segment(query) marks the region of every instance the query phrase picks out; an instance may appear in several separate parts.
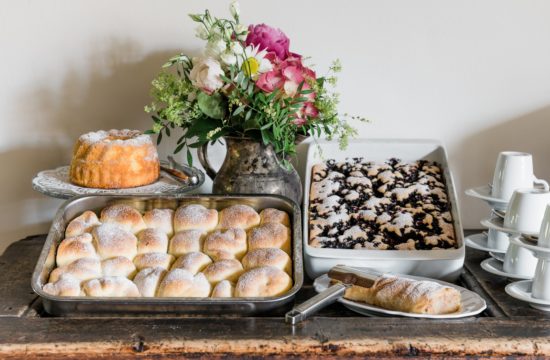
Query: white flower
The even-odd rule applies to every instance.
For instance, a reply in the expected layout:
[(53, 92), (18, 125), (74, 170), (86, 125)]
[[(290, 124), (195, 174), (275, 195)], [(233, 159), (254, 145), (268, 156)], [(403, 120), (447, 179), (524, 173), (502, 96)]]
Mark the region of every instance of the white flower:
[(238, 23), (235, 27), (235, 31), (237, 39), (242, 41), (246, 40), (246, 39), (248, 32), (248, 28), (246, 25)]
[(204, 40), (207, 40), (208, 38), (208, 32), (203, 24), (200, 24), (195, 30), (195, 34), (197, 38)]
[(193, 61), (194, 65), (190, 72), (189, 77), (193, 85), (194, 86), (204, 91), (205, 93), (210, 94), (223, 86), (223, 81), (220, 76), (224, 73), (219, 62), (212, 58), (208, 57), (206, 58), (194, 58)]
[(208, 41), (206, 48), (205, 53), (208, 57), (217, 58), (215, 59), (219, 58), (220, 54), (225, 51), (227, 46), (226, 45), (225, 41), (220, 37), (214, 37)]
[(241, 44), (237, 42), (232, 42), (229, 48), (220, 55), (220, 57), (221, 61), (227, 65), (233, 65), (237, 63), (237, 59), (243, 52), (243, 48)]
[(273, 66), (270, 61), (266, 58), (267, 52), (266, 50), (259, 50), (259, 46), (255, 47), (251, 45), (245, 48), (243, 55), (237, 57), (237, 64), (240, 69), (247, 75), (255, 79), (259, 74), (267, 72), (272, 70)]
[(236, 19), (239, 17), (240, 13), (240, 7), (238, 1), (234, 0), (232, 1), (231, 2), (229, 8), (231, 15)]

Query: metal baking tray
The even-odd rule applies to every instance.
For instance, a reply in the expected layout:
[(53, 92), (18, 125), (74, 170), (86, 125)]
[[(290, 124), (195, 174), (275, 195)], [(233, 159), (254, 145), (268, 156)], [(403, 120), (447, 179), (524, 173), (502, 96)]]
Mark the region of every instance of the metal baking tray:
[[(291, 301), (303, 283), (301, 212), (296, 204), (284, 197), (273, 195), (237, 195), (233, 196), (205, 195), (192, 195), (152, 196), (81, 196), (65, 202), (58, 211), (54, 219), (32, 277), (32, 288), (41, 297), (44, 308), (50, 314), (63, 316), (102, 315), (157, 314), (161, 313), (189, 315), (198, 314), (219, 314), (248, 315), (275, 309)], [(285, 294), (275, 297), (233, 298), (120, 298), (78, 297), (53, 296), (42, 291), (42, 287), (47, 282), (50, 273), (55, 267), (55, 258), (57, 246), (63, 239), (66, 226), (74, 218), (86, 210), (98, 211), (105, 207), (115, 203), (123, 203), (133, 206), (142, 212), (155, 208), (176, 208), (181, 205), (190, 204), (199, 204), (220, 210), (233, 204), (246, 204), (258, 210), (270, 207), (285, 211), (290, 215), (292, 231), (293, 287)]]
[[(334, 266), (341, 264), (353, 267), (368, 267), (383, 272), (388, 272), (428, 277), (452, 282), (458, 278), (463, 266), (465, 254), (465, 247), (457, 197), (453, 179), (448, 162), (447, 153), (442, 143), (436, 140), (410, 139), (357, 139), (350, 141), (348, 147), (344, 150), (340, 150), (337, 142), (331, 141), (319, 140), (317, 144), (311, 143), (308, 148), (304, 182), (303, 219), (304, 226), (303, 233), (305, 270), (309, 277), (315, 278), (325, 273)], [(328, 159), (339, 161), (355, 157), (362, 157), (372, 161), (382, 161), (392, 158), (397, 158), (407, 161), (425, 160), (434, 161), (441, 165), (451, 206), (451, 211), (457, 244), (457, 248), (429, 250), (385, 250), (317, 248), (309, 245), (309, 200), (311, 181), (311, 173), (313, 165)]]

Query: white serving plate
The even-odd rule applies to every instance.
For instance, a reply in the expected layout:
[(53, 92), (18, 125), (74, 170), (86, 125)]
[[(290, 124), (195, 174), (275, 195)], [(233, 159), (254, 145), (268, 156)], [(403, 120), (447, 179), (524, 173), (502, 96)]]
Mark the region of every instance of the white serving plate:
[[(410, 276), (403, 276), (416, 280), (426, 280), (433, 281), (442, 285), (451, 287), (459, 291), (461, 295), (461, 307), (459, 311), (453, 313), (436, 315), (432, 314), (421, 314), (390, 310), (373, 305), (367, 303), (349, 300), (342, 297), (338, 301), (351, 310), (367, 316), (396, 316), (420, 318), (433, 319), (448, 319), (468, 317), (476, 315), (482, 312), (486, 307), (486, 303), (484, 299), (474, 292), (454, 284), (442, 281), (420, 277)], [(321, 292), (327, 289), (330, 285), (331, 280), (326, 274), (315, 279), (313, 286), (317, 292)]]
[(332, 249), (316, 248), (309, 245), (309, 198), (311, 178), (311, 172), (313, 165), (323, 161), (316, 144), (312, 143), (308, 146), (304, 184), (303, 221), (303, 233), (305, 269), (310, 278), (314, 279), (327, 272), (334, 266), (340, 264), (353, 267), (369, 267), (379, 271), (413, 275), (449, 281), (455, 281), (460, 274), (464, 261), (465, 249), (456, 193), (452, 176), (448, 165), (446, 152), (442, 144), (435, 140), (358, 139), (350, 141), (346, 150), (340, 150), (337, 142), (323, 140), (317, 141), (325, 159), (333, 159), (340, 161), (354, 157), (363, 157), (369, 160), (382, 161), (392, 158), (398, 158), (404, 161), (428, 160), (438, 162), (442, 167), (446, 182), (458, 247), (454, 249), (436, 250), (379, 250), (357, 249)]

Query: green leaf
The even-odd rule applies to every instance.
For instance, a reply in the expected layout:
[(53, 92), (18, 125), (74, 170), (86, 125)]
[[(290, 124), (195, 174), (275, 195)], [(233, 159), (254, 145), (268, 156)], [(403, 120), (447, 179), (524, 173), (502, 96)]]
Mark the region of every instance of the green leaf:
[(149, 135), (154, 134), (156, 133), (152, 130), (150, 129), (146, 130), (145, 129), (144, 134), (145, 134)]
[(239, 106), (233, 113), (232, 116), (236, 116), (243, 112), (245, 108), (245, 105), (243, 105)]
[(189, 166), (192, 166), (193, 162), (193, 158), (191, 153), (188, 147), (187, 152), (187, 162)]
[(251, 109), (246, 113), (245, 117), (245, 121), (248, 121), (251, 117), (253, 110)]
[(169, 127), (166, 127), (165, 129), (166, 135), (170, 137), (171, 135)]
[(185, 142), (180, 144), (175, 148), (175, 149), (173, 153), (176, 154), (180, 152), (186, 144)]
[(198, 22), (202, 22), (202, 15), (196, 14), (189, 14), (189, 16), (193, 21)]
[(159, 132), (157, 139), (157, 142), (156, 142), (158, 146), (161, 142), (162, 140), (162, 132)]
[(226, 108), (226, 104), (224, 99), (222, 95), (218, 93), (214, 93), (213, 95), (209, 95), (201, 91), (197, 96), (197, 100), (199, 108), (205, 115), (214, 119), (223, 119), (225, 116)]
[(222, 122), (219, 120), (207, 117), (203, 117), (196, 120), (188, 129), (185, 135), (188, 139), (196, 136), (199, 137), (206, 137), (206, 134), (210, 131), (223, 126)]

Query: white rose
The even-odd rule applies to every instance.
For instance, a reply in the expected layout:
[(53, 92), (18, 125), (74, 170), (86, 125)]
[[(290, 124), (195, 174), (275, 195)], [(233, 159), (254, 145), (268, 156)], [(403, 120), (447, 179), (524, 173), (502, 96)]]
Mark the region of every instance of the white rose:
[(228, 51), (223, 52), (220, 56), (221, 61), (227, 65), (232, 65), (236, 64), (237, 60), (235, 53), (231, 52), (233, 51), (228, 50)]
[(240, 8), (239, 3), (235, 0), (233, 0), (230, 4), (229, 9), (232, 16), (236, 19), (239, 17), (240, 13)]
[(210, 94), (223, 86), (223, 81), (220, 76), (224, 73), (219, 62), (212, 58), (197, 58), (193, 60), (194, 65), (190, 72), (189, 77), (193, 85), (194, 86), (201, 89), (206, 93)]
[(218, 37), (215, 37), (208, 41), (205, 52), (206, 55), (210, 57), (217, 58), (221, 55), (220, 54), (226, 50), (226, 44), (224, 40)]
[(196, 37), (203, 40), (207, 40), (208, 38), (208, 32), (202, 23), (196, 28), (195, 33)]
[(242, 41), (246, 40), (246, 39), (248, 32), (248, 28), (246, 25), (242, 24), (237, 24), (235, 28), (235, 32), (237, 36), (237, 39)]

